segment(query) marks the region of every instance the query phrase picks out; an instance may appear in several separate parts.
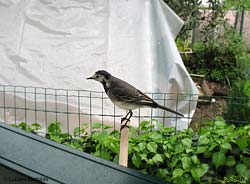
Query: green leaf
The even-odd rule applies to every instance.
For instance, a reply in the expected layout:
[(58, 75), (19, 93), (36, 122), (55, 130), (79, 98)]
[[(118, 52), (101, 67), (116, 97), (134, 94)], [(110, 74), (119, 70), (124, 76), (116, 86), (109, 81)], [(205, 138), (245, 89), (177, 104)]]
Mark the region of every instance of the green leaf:
[(142, 153), (141, 155), (140, 153), (141, 160), (143, 160), (147, 161), (148, 160), (147, 155), (146, 153)]
[(178, 154), (184, 152), (185, 148), (185, 146), (184, 148), (182, 144), (177, 144), (175, 147), (175, 154)]
[(142, 142), (138, 144), (138, 145), (140, 151), (144, 151), (146, 148), (146, 143)]
[(95, 122), (93, 123), (92, 124), (92, 129), (97, 129), (102, 127), (102, 124), (100, 123)]
[(54, 135), (50, 135), (50, 139), (58, 143), (61, 143), (62, 141), (59, 137)]
[(211, 143), (211, 144), (208, 149), (209, 152), (213, 150), (217, 145), (217, 143)]
[(181, 159), (182, 163), (182, 166), (184, 170), (185, 170), (191, 167), (192, 164), (191, 161), (190, 157), (185, 156)]
[(109, 125), (103, 124), (103, 129), (106, 130), (112, 128), (114, 127)]
[(164, 154), (166, 158), (170, 158), (171, 156), (171, 154), (167, 152), (164, 153)]
[(140, 151), (138, 146), (135, 146), (134, 145), (133, 150), (139, 153)]
[(120, 131), (116, 130), (114, 130), (110, 132), (109, 135), (111, 136), (115, 136), (120, 134)]
[(23, 122), (22, 122), (18, 125), (17, 126), (17, 127), (23, 130), (27, 130), (28, 128), (28, 127), (27, 123)]
[(64, 139), (68, 139), (70, 136), (70, 134), (68, 133), (62, 133), (58, 135), (60, 138)]
[(152, 159), (148, 159), (147, 162), (148, 165), (153, 165), (154, 163)]
[(92, 138), (93, 140), (102, 141), (108, 136), (108, 133), (105, 131), (101, 132), (95, 132), (92, 134)]
[(31, 129), (33, 130), (37, 130), (41, 129), (41, 125), (37, 123), (33, 123), (32, 125), (31, 123)]
[(81, 146), (80, 142), (76, 141), (72, 142), (73, 147), (78, 148), (82, 147)]
[(75, 137), (79, 135), (80, 133), (80, 129), (81, 128), (77, 127), (75, 129), (74, 127), (74, 132), (73, 133)]
[(228, 156), (226, 159), (226, 165), (230, 167), (234, 166), (236, 163), (235, 158), (232, 156)]
[[(229, 131), (227, 131), (229, 130), (224, 128), (222, 129), (217, 129), (216, 132), (218, 135), (223, 136), (227, 135)], [(220, 140), (217, 140), (217, 142), (220, 142)]]
[(118, 154), (119, 152), (119, 145), (114, 143), (115, 142), (110, 142), (108, 145), (108, 146), (112, 152)]
[(186, 151), (186, 153), (189, 153), (194, 151), (193, 148), (187, 148)]
[(57, 135), (61, 133), (60, 122), (55, 122), (51, 123), (48, 127), (48, 133), (50, 134)]
[(247, 80), (244, 85), (244, 92), (246, 96), (250, 97), (250, 80)]
[(192, 143), (192, 140), (189, 138), (183, 138), (185, 139), (181, 140), (182, 144), (186, 147), (191, 147)]
[(157, 147), (158, 147), (156, 143), (154, 142), (150, 142), (147, 144), (147, 148), (150, 152), (155, 153), (157, 152)]
[(155, 132), (150, 132), (148, 135), (151, 140), (155, 142), (162, 142), (162, 135), (160, 133), (153, 131)]
[(244, 128), (244, 130), (249, 130), (250, 129), (250, 125), (245, 125)]
[(248, 144), (247, 143), (247, 137), (243, 137), (241, 138), (240, 138), (236, 140), (236, 143), (242, 151), (243, 150), (247, 147)]
[(218, 128), (223, 128), (227, 125), (226, 124), (224, 120), (219, 120), (215, 121), (214, 125)]
[(191, 175), (186, 173), (185, 172), (182, 176), (177, 178), (173, 180), (173, 183), (180, 184), (191, 184), (193, 180)]
[(132, 158), (132, 162), (134, 166), (138, 169), (140, 168), (141, 162), (141, 157), (137, 154), (133, 154)]
[(144, 130), (142, 129), (147, 129), (147, 128), (150, 124), (150, 122), (148, 121), (142, 121), (141, 123), (140, 121), (139, 128), (139, 129)]
[(177, 155), (178, 156), (173, 157), (170, 163), (170, 167), (172, 168), (176, 167), (176, 165), (181, 158)]
[(196, 156), (198, 155), (193, 155), (192, 154), (191, 159), (194, 164), (199, 164), (200, 162), (198, 157)]
[(96, 156), (102, 158), (106, 160), (111, 160), (111, 156), (108, 152), (104, 151), (98, 151), (93, 154)]
[(215, 152), (213, 155), (212, 159), (212, 163), (216, 166), (216, 169), (221, 166), (224, 165), (224, 164), (226, 160), (225, 155), (223, 152)]
[(219, 146), (221, 146), (221, 148), (228, 150), (232, 150), (232, 148), (231, 144), (230, 144), (226, 142), (224, 143), (223, 143)]
[(196, 151), (195, 152), (196, 154), (203, 153), (207, 151), (208, 146), (198, 146)]
[(157, 122), (157, 126), (162, 133), (164, 130), (164, 128), (163, 123)]
[(175, 179), (173, 178), (181, 177), (183, 175), (184, 171), (182, 169), (176, 168), (178, 169), (174, 169), (173, 173), (173, 177), (171, 178)]
[(196, 167), (191, 169), (191, 173), (193, 177), (195, 180), (196, 181), (200, 181), (200, 179), (203, 175), (207, 173), (209, 168), (208, 164), (202, 164)]
[(175, 127), (165, 127), (164, 129), (164, 133), (170, 133), (168, 134), (173, 133), (175, 132)]
[(156, 176), (164, 179), (165, 177), (166, 179), (166, 177), (169, 173), (170, 172), (166, 169), (157, 169), (157, 171)]
[(155, 154), (153, 158), (152, 159), (154, 163), (158, 164), (159, 163), (163, 163), (164, 162), (161, 154)]
[[(250, 157), (242, 156), (241, 159), (242, 163), (246, 164), (247, 167), (250, 168)], [(249, 151), (247, 154), (250, 155)], [(249, 174), (249, 176), (250, 176), (250, 175)]]
[(206, 145), (210, 143), (210, 141), (206, 136), (202, 135), (199, 137), (198, 144), (199, 145)]
[(245, 173), (247, 169), (247, 166), (244, 164), (237, 164), (235, 168), (236, 170), (240, 177), (241, 176), (245, 176)]

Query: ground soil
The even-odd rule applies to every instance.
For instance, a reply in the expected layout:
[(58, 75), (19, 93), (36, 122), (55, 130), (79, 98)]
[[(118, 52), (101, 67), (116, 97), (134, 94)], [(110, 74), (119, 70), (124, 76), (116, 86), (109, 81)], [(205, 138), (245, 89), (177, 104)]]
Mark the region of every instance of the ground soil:
[(225, 113), (226, 107), (226, 98), (224, 98), (228, 95), (229, 89), (227, 85), (219, 84), (214, 82), (208, 81), (206, 81), (208, 87), (212, 95), (210, 96), (202, 96), (202, 95), (198, 98), (200, 99), (197, 106), (196, 110), (191, 122), (190, 126), (194, 129), (201, 128), (199, 127), (205, 126), (205, 122), (209, 121), (210, 120), (214, 120), (217, 116), (221, 116)]

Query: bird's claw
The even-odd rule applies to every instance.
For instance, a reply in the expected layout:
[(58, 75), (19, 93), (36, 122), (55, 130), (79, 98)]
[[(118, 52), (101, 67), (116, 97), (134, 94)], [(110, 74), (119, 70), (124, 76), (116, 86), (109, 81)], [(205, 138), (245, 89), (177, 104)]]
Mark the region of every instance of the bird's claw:
[[(130, 122), (130, 118), (131, 118), (133, 113), (132, 113), (131, 109), (126, 115), (126, 116), (121, 118), (121, 126), (120, 131), (122, 131), (122, 129), (126, 127), (128, 128), (130, 127), (126, 124), (129, 122)], [(125, 122), (123, 125), (122, 123), (125, 121)]]
[[(122, 131), (122, 129), (126, 128), (125, 127), (129, 128), (129, 126), (127, 124), (130, 120), (125, 117), (124, 117), (122, 118), (121, 119), (121, 126), (120, 131)], [(123, 125), (122, 123), (125, 121), (125, 122)]]
[(120, 131), (122, 131), (125, 127), (129, 128), (129, 127), (126, 123), (123, 125), (121, 125)]
[(121, 119), (121, 123), (126, 120), (126, 122), (130, 120), (125, 117), (122, 117)]

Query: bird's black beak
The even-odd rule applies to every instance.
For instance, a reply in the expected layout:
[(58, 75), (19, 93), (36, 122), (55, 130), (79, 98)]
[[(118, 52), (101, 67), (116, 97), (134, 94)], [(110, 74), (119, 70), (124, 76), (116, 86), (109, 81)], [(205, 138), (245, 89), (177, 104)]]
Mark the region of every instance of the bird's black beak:
[(87, 77), (89, 78), (85, 78), (89, 80), (90, 79), (95, 79), (92, 77)]

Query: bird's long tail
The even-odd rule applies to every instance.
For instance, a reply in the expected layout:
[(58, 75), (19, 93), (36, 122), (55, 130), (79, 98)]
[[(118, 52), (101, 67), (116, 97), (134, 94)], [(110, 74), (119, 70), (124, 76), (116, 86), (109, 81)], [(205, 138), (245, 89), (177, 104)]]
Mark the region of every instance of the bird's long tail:
[(167, 111), (171, 112), (180, 116), (184, 117), (184, 115), (178, 112), (164, 106), (157, 104), (157, 108), (160, 108)]

